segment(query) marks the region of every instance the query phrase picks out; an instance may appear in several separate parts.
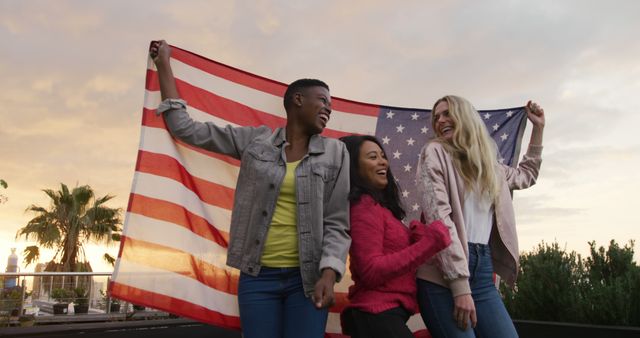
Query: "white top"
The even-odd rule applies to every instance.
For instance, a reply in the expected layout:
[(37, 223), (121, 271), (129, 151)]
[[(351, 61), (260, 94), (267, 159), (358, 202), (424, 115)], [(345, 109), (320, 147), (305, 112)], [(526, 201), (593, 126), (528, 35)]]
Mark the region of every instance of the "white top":
[(468, 243), (488, 244), (490, 237), (493, 221), (493, 202), (487, 193), (481, 194), (475, 189), (474, 189), (465, 193), (463, 208), (463, 215)]

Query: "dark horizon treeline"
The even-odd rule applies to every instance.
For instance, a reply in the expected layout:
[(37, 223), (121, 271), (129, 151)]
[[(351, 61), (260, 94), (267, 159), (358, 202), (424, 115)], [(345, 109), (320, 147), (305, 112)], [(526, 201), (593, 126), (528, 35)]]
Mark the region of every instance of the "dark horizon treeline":
[(509, 290), (503, 283), (500, 288), (507, 308), (513, 319), (580, 323), (605, 325), (640, 326), (640, 267), (633, 261), (634, 251), (634, 241), (630, 240), (624, 247), (620, 247), (614, 240), (610, 240), (608, 250), (601, 246), (597, 249), (595, 241), (590, 242), (590, 255), (584, 259), (574, 251), (567, 252), (559, 246), (557, 242), (550, 245), (543, 242), (531, 252), (522, 254), (520, 258), (520, 268), (515, 290)]

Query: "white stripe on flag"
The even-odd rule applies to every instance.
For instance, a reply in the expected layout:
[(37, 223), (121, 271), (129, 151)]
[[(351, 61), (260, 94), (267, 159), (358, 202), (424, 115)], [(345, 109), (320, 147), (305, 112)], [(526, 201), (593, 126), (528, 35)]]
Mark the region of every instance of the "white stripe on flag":
[(329, 312), (325, 333), (342, 333), (341, 329), (340, 320), (340, 315), (339, 313)]
[[(171, 65), (174, 73), (177, 78), (194, 86), (205, 89), (214, 89), (216, 95), (220, 96), (233, 101), (241, 103), (251, 108), (277, 116), (286, 119), (286, 114), (282, 105), (282, 97), (278, 96), (235, 83), (208, 73), (172, 58)], [(377, 116), (369, 116), (333, 110), (328, 128), (350, 133), (373, 134), (375, 131), (377, 120)], [(155, 71), (155, 67), (150, 69)], [(157, 108), (157, 105), (153, 109)]]
[(209, 287), (191, 278), (175, 273), (142, 265), (120, 258), (118, 268), (119, 273), (117, 283), (156, 293), (162, 294), (210, 309), (229, 316), (239, 316), (237, 296), (233, 294), (229, 294)]
[(425, 325), (419, 313), (413, 315), (408, 319), (407, 324), (407, 325), (413, 333), (414, 332), (425, 329)]
[[(228, 121), (195, 108), (191, 106), (187, 106), (187, 110), (191, 118), (196, 121), (203, 122), (212, 122), (218, 126), (223, 126), (230, 125), (234, 127), (238, 127), (239, 125)], [(150, 91), (146, 90), (145, 97), (144, 107), (147, 109), (153, 110), (157, 109), (160, 103), (161, 95), (159, 91)]]
[(216, 228), (225, 232), (229, 232), (231, 211), (226, 209), (211, 205), (204, 202), (193, 192), (177, 181), (167, 178), (141, 172), (136, 172), (135, 177), (136, 184), (133, 193), (170, 202), (176, 204), (180, 205), (194, 214), (204, 218), (211, 224), (213, 224)]
[(206, 155), (175, 143), (168, 132), (164, 129), (149, 127), (142, 127), (142, 136), (145, 140), (141, 145), (140, 150), (166, 155), (171, 157), (178, 161), (189, 173), (192, 176), (233, 189), (235, 188), (240, 167)]
[(186, 228), (178, 226), (172, 223), (156, 219), (133, 213), (128, 213), (128, 221), (132, 225), (127, 233), (127, 237), (168, 247), (188, 253), (198, 259), (213, 265), (217, 268), (229, 271), (230, 272), (234, 270), (226, 265), (226, 249), (214, 242), (199, 236)]

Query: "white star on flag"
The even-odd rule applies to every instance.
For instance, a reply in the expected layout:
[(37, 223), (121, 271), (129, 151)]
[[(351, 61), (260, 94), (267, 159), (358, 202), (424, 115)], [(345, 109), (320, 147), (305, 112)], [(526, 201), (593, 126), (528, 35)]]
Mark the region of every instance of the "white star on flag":
[(406, 140), (408, 145), (411, 146), (413, 146), (415, 142), (416, 141), (412, 138), (411, 138), (407, 140)]
[(397, 149), (393, 154), (393, 158), (395, 159), (399, 159), (402, 154), (403, 153), (400, 153)]
[(405, 198), (409, 196), (409, 191), (405, 190), (402, 191), (402, 196)]
[(514, 112), (510, 110), (506, 112), (506, 115), (509, 117), (513, 117), (511, 116), (515, 113)]
[(492, 126), (494, 131), (497, 131), (499, 127), (499, 126), (497, 123)]
[(412, 206), (412, 211), (418, 211), (419, 209), (419, 205), (416, 203), (415, 202)]
[(390, 111), (386, 113), (386, 118), (388, 119), (392, 119), (395, 114), (393, 111)]
[(418, 120), (419, 116), (417, 113), (415, 113), (411, 115), (413, 121), (414, 120)]
[(500, 136), (500, 137), (502, 141), (503, 141), (507, 140), (508, 136), (508, 134), (504, 133)]
[(405, 128), (403, 125), (400, 125), (396, 127), (398, 133), (402, 133)]
[(489, 119), (491, 116), (491, 114), (487, 113), (485, 113), (484, 117), (485, 119)]
[(409, 164), (407, 164), (403, 167), (405, 172), (410, 172), (412, 168), (413, 167)]
[(427, 133), (429, 129), (426, 127), (422, 127), (421, 129), (421, 133), (423, 134), (427, 134)]
[(383, 144), (389, 144), (389, 143), (391, 139), (388, 137), (386, 136), (382, 138)]

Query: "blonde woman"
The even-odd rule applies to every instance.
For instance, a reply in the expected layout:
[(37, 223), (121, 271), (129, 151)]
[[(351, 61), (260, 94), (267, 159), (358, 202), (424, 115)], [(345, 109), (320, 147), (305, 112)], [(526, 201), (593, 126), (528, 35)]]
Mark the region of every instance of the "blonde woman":
[(452, 245), (421, 266), (417, 273), (418, 299), (421, 315), (433, 337), (518, 337), (517, 333), (491, 278), (495, 272), (512, 287), (518, 270), (518, 245), (510, 190), (529, 188), (535, 183), (541, 163), (542, 139), (545, 121), (544, 111), (536, 103), (528, 102), (525, 109), (529, 120), (533, 125), (528, 151), (516, 169), (497, 162), (497, 149), (478, 113), (466, 99), (455, 96), (445, 96), (435, 102), (432, 112), (432, 127), (437, 137), (422, 148), (418, 170), (418, 182), (422, 197), (422, 207), (427, 223), (442, 219), (450, 231)]

